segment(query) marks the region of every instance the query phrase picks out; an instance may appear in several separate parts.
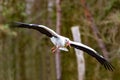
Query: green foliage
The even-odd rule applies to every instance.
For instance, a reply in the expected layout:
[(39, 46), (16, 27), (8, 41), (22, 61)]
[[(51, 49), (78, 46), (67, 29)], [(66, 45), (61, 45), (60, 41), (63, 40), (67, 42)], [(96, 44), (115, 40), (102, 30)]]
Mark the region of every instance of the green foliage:
[(5, 22), (16, 21), (23, 21), (26, 15), (25, 10), (25, 1), (23, 0), (18, 1), (16, 0), (7, 0), (9, 1), (4, 1), (1, 3), (2, 7), (2, 15), (3, 15), (5, 19), (8, 19), (6, 20), (5, 21)]
[[(10, 29), (8, 24), (5, 23), (7, 22), (20, 21), (24, 22), (24, 21), (28, 22), (33, 23), (43, 24), (55, 30), (56, 16), (55, 4), (54, 3), (53, 10), (50, 20), (49, 18), (49, 14), (47, 10), (47, 4), (48, 6), (47, 0), (35, 0), (31, 9), (31, 14), (27, 15), (25, 10), (26, 8), (26, 4), (25, 0), (3, 0), (2, 2), (1, 0), (2, 12), (3, 21), (0, 25), (0, 39), (1, 37), (0, 44), (0, 76), (1, 74), (0, 80), (51, 80), (55, 80), (55, 64), (54, 55), (50, 53), (50, 49), (53, 45), (50, 43), (49, 39), (44, 36), (38, 32), (34, 30), (22, 29)], [(113, 72), (109, 72), (105, 70), (103, 66), (102, 66), (94, 59), (86, 53), (85, 54), (86, 69), (85, 80), (119, 80), (120, 70), (119, 72), (120, 64), (119, 66), (120, 62), (119, 60), (120, 56), (120, 45), (119, 47), (120, 41), (120, 9), (119, 4), (120, 6), (120, 1), (118, 0), (87, 0), (87, 3), (91, 12), (94, 17), (95, 22), (98, 27), (100, 34), (109, 53), (109, 61), (115, 66), (116, 70)], [(90, 46), (96, 50), (101, 54), (102, 54), (100, 49), (93, 34), (89, 23), (84, 16), (84, 11), (79, 0), (62, 0), (61, 4), (62, 12), (61, 10), (62, 15), (62, 19), (61, 34), (68, 37), (72, 40), (71, 32), (70, 28), (75, 25), (79, 25), (82, 38), (82, 42)], [(62, 76), (62, 80), (76, 80), (78, 79), (77, 74), (77, 66), (75, 54), (73, 49), (70, 49), (70, 52), (65, 52), (61, 51), (61, 58)]]

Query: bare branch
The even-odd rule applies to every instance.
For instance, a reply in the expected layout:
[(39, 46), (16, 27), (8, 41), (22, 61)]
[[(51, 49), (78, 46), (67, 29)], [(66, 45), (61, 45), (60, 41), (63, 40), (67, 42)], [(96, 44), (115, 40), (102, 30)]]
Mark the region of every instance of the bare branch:
[(88, 6), (87, 5), (86, 0), (80, 0), (82, 5), (84, 9), (85, 16), (90, 23), (90, 26), (93, 31), (93, 33), (99, 45), (99, 46), (101, 49), (105, 58), (108, 59), (108, 53), (106, 49), (105, 44), (104, 44), (102, 39), (97, 28), (97, 26), (94, 21), (93, 17), (90, 11)]

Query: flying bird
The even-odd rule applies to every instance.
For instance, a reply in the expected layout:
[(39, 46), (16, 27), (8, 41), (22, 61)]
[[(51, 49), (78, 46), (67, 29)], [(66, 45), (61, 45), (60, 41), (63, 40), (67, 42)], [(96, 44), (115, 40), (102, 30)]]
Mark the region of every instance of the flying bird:
[(112, 71), (114, 70), (114, 68), (111, 63), (108, 62), (102, 55), (98, 54), (99, 53), (95, 51), (95, 50), (88, 46), (81, 43), (76, 42), (72, 41), (68, 38), (60, 35), (55, 32), (51, 29), (43, 25), (31, 24), (19, 22), (14, 22), (12, 25), (12, 27), (25, 28), (34, 29), (44, 34), (49, 37), (51, 41), (54, 45), (55, 46), (51, 49), (53, 54), (54, 53), (55, 53), (57, 49), (64, 50), (62, 51), (67, 51), (69, 50), (65, 47), (69, 47), (67, 46), (72, 47), (73, 47), (77, 49), (82, 50), (87, 53), (91, 56), (93, 57), (101, 64), (105, 67), (105, 69)]

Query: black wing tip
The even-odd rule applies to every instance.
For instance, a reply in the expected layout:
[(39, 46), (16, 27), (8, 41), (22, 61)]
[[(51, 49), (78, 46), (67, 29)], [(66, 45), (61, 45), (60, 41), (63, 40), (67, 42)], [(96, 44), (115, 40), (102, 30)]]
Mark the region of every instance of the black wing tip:
[(114, 71), (115, 68), (111, 63), (106, 60), (107, 59), (102, 58), (99, 62), (104, 66), (106, 70), (113, 71)]
[(19, 22), (11, 22), (9, 23), (11, 28), (17, 27), (22, 24), (26, 24), (25, 23)]
[(23, 28), (21, 27), (27, 28), (31, 28), (28, 26), (32, 26), (30, 24), (21, 22), (11, 22), (10, 25), (11, 28), (17, 28), (15, 27), (19, 28)]
[(109, 62), (104, 58), (102, 57), (98, 57), (96, 58), (101, 64), (102, 65), (104, 66), (106, 70), (113, 71), (115, 70), (115, 67)]
[(115, 70), (115, 68), (112, 64), (107, 61), (103, 63), (104, 66), (106, 70), (113, 71)]
[(13, 22), (13, 24), (17, 25), (15, 26), (24, 25), (29, 25), (29, 24), (21, 22)]

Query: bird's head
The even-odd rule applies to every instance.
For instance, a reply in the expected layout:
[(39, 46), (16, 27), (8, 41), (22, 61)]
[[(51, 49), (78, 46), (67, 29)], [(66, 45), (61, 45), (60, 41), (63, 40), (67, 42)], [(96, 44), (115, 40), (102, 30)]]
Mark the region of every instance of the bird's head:
[(70, 39), (69, 38), (65, 38), (65, 45), (66, 47), (70, 47)]

